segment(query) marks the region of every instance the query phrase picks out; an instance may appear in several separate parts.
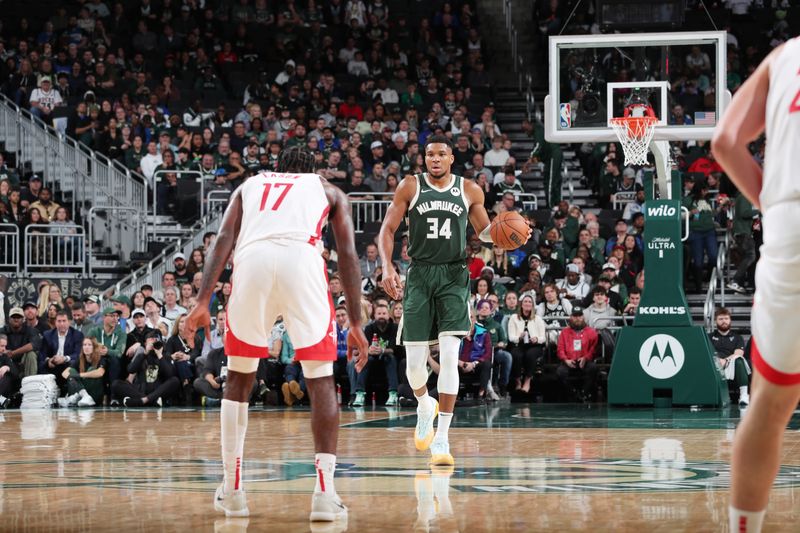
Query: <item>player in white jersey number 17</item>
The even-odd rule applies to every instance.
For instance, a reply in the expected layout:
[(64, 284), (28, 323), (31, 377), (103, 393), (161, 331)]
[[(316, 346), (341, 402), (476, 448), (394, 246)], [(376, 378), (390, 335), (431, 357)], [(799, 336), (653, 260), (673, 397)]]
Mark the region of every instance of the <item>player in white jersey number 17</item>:
[[(730, 532), (758, 533), (761, 529), (769, 499), (770, 488), (779, 469), (783, 434), (800, 398), (800, 341), (791, 329), (794, 323), (786, 318), (794, 311), (800, 290), (793, 287), (800, 265), (797, 260), (800, 244), (800, 232), (783, 216), (773, 217), (787, 209), (800, 211), (800, 201), (794, 168), (788, 173), (784, 162), (796, 159), (797, 138), (800, 134), (800, 107), (795, 106), (800, 94), (800, 40), (793, 39), (771, 53), (738, 91), (715, 131), (712, 148), (717, 159), (742, 194), (764, 213), (764, 242), (756, 275), (757, 280), (752, 321), (752, 359), (755, 370), (750, 404), (735, 434), (731, 466), (732, 486), (729, 516)], [(749, 144), (765, 132), (769, 145), (763, 172), (749, 150)]]
[[(316, 245), (326, 218), (331, 219), (339, 260), (339, 275), (343, 285), (351, 327), (348, 336), (348, 356), (357, 351), (357, 369), (362, 370), (367, 360), (369, 348), (360, 324), (360, 269), (354, 243), (354, 231), (349, 202), (341, 190), (314, 174), (314, 155), (303, 146), (284, 150), (278, 160), (279, 173), (261, 174), (250, 178), (232, 194), (213, 248), (208, 253), (197, 304), (186, 320), (187, 338), (194, 339), (195, 332), (202, 326), (208, 338), (210, 330), (209, 302), (214, 287), (235, 246), (234, 288), (229, 302), (225, 349), (228, 360), (228, 372), (221, 408), (221, 442), (224, 476), (214, 498), (215, 509), (229, 516), (248, 516), (249, 512), (243, 488), (243, 450), (248, 417), (248, 402), (259, 360), (266, 357), (269, 332), (277, 315), (282, 314), (297, 351), (296, 359), (302, 366), (311, 401), (311, 426), (315, 449), (316, 484), (310, 512), (310, 521), (333, 521), (347, 516), (347, 510), (334, 488), (339, 412), (333, 375), (333, 362), (336, 358), (336, 343), (326, 332), (332, 328), (333, 312), (322, 258)], [(301, 201), (286, 200), (291, 183), (292, 179), (303, 197)], [(292, 213), (280, 213), (282, 200), (284, 209), (291, 209)], [(302, 274), (303, 285), (297, 285), (298, 272)], [(270, 195), (270, 189), (282, 189), (279, 193)], [(302, 271), (294, 258), (307, 268)]]

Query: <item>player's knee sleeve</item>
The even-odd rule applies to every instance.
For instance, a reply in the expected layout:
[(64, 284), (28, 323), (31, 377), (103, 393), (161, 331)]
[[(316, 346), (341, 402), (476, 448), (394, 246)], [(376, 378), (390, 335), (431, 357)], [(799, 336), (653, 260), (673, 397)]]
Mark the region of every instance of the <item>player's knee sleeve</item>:
[(461, 342), (459, 338), (451, 335), (439, 335), (440, 357), (440, 370), (438, 382), (438, 392), (446, 394), (457, 395), (459, 387), (458, 360), (459, 356), (459, 350)]
[(232, 356), (228, 356), (228, 369), (235, 372), (246, 374), (256, 372), (260, 361), (260, 359), (252, 357)]
[(427, 365), (427, 361), (429, 354), (429, 346), (425, 345), (416, 345), (414, 346), (406, 346), (406, 374), (409, 384), (413, 390), (417, 390), (426, 385), (428, 377)]
[(301, 361), (300, 363), (302, 368), (304, 377), (307, 379), (314, 379), (321, 378), (333, 375), (333, 361)]

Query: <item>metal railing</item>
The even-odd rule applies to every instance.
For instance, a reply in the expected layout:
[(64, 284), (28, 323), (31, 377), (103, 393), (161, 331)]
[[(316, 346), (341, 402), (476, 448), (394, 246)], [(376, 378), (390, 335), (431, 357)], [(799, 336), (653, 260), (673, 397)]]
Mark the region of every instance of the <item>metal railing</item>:
[(723, 242), (719, 243), (716, 265), (712, 271), (704, 303), (703, 310), (704, 325), (707, 332), (712, 332), (715, 327), (716, 295), (718, 283), (720, 288), (720, 305), (724, 307), (726, 304), (726, 282), (729, 272), (728, 258), (727, 258), (730, 241), (730, 232), (726, 231)]
[[(633, 325), (634, 315), (618, 315), (613, 317), (603, 317), (599, 319), (612, 322), (616, 325), (610, 325), (603, 328), (613, 332), (615, 336), (624, 327)], [(547, 323), (545, 330), (548, 333), (554, 332), (560, 334), (561, 331), (568, 326), (569, 316), (550, 316), (546, 317), (542, 317)], [(606, 346), (602, 341), (598, 340), (600, 347), (600, 360), (608, 362), (613, 354), (606, 354)], [(548, 334), (548, 343), (545, 344), (550, 344), (550, 339)], [(586, 325), (593, 327), (590, 323)]]
[(347, 195), (351, 205), (353, 221), (356, 233), (363, 233), (366, 224), (374, 222), (382, 221), (388, 208), (391, 204), (394, 193), (351, 193)]
[(213, 211), (192, 225), (192, 236), (176, 242), (168, 246), (154, 259), (115, 284), (115, 294), (124, 294), (130, 296), (143, 284), (149, 284), (155, 287), (161, 287), (161, 279), (164, 273), (171, 270), (172, 266), (169, 260), (175, 252), (181, 252), (187, 257), (191, 257), (191, 251), (202, 245), (204, 235), (208, 232), (218, 232), (222, 219), (223, 211)]
[(193, 175), (196, 182), (200, 183), (200, 191), (199, 195), (201, 212), (200, 215), (201, 220), (205, 215), (204, 188), (205, 190), (203, 174), (200, 170), (188, 170), (166, 169), (162, 169), (153, 174), (154, 189), (152, 207), (153, 219), (152, 230), (153, 240), (155, 240), (157, 235), (157, 222), (158, 213), (157, 209), (158, 203), (158, 186), (161, 181), (161, 176), (168, 174), (174, 174), (179, 177), (182, 175)]
[(539, 204), (537, 195), (534, 193), (515, 193), (515, 200), (521, 202), (524, 211), (533, 211), (538, 210)]
[(86, 268), (84, 254), (86, 247), (86, 236), (82, 226), (75, 224), (30, 224), (24, 229), (25, 257), (24, 267), (28, 270), (35, 269), (40, 270), (52, 270), (76, 274), (85, 274)]
[(611, 197), (614, 211), (615, 210), (625, 209), (626, 205), (631, 202), (635, 200), (636, 193), (632, 191), (628, 192), (620, 192), (612, 194)]
[(206, 208), (206, 212), (210, 214), (215, 212), (224, 211), (230, 199), (232, 192), (223, 190), (211, 190), (205, 198)]
[[(110, 243), (112, 252), (118, 254), (121, 260), (126, 261), (132, 251), (136, 250), (137, 243), (143, 242), (146, 237), (145, 220), (142, 213), (139, 209), (132, 207), (95, 205), (88, 210), (88, 241), (91, 248), (97, 238), (97, 232), (96, 219), (100, 213), (112, 214), (114, 216), (107, 216), (105, 223), (106, 233), (109, 238), (103, 241)], [(89, 274), (92, 275), (93, 262), (89, 261)], [(133, 216), (121, 216), (122, 212)]]
[[(131, 171), (119, 163), (93, 150), (81, 142), (59, 132), (26, 110), (19, 107), (4, 95), (0, 95), (0, 141), (5, 142), (5, 150), (15, 154), (18, 167), (30, 166), (31, 171), (40, 175), (44, 184), (66, 193), (71, 193), (68, 204), (74, 217), (85, 215), (84, 209), (90, 204), (128, 207), (132, 207), (144, 212), (147, 206), (147, 185), (144, 177)], [(139, 245), (144, 246), (144, 239)]]
[(16, 272), (20, 266), (19, 256), (20, 246), (20, 236), (19, 227), (15, 224), (0, 224), (0, 270), (10, 270)]

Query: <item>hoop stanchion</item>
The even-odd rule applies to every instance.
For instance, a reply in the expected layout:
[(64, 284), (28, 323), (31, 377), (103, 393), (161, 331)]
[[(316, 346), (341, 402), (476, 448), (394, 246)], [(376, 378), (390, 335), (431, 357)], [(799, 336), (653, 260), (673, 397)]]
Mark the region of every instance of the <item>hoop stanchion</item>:
[(647, 161), (648, 148), (653, 137), (655, 126), (658, 122), (658, 118), (645, 116), (646, 117), (615, 117), (610, 119), (609, 123), (616, 134), (622, 146), (625, 157), (625, 165), (645, 165)]

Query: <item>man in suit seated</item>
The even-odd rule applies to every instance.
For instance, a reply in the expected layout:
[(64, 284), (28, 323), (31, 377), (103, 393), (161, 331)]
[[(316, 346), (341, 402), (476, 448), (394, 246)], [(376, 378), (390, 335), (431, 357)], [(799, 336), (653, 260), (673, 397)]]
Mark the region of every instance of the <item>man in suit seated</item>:
[(66, 311), (59, 311), (56, 316), (55, 323), (56, 327), (44, 333), (39, 354), (39, 373), (55, 375), (60, 388), (65, 388), (66, 380), (62, 377), (63, 372), (69, 367), (77, 368), (81, 348), (84, 336), (80, 331), (70, 326), (70, 321)]

